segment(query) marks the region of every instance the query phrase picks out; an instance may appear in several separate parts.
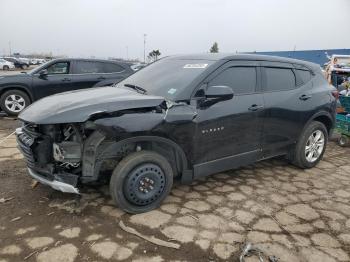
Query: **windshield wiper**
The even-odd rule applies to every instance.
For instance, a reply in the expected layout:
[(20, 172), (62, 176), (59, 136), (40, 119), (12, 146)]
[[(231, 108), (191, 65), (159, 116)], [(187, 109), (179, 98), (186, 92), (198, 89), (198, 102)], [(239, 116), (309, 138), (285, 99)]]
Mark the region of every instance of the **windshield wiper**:
[(143, 88), (133, 84), (124, 84), (125, 87), (128, 87), (133, 89), (140, 93), (145, 94), (147, 93), (147, 90)]

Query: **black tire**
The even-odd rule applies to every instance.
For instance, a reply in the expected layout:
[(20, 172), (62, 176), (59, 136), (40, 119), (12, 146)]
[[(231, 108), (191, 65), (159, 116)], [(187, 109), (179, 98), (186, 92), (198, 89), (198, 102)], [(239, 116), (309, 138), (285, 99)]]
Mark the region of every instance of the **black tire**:
[[(0, 105), (1, 109), (5, 112), (10, 116), (16, 116), (25, 108), (30, 105), (30, 99), (26, 93), (22, 91), (14, 89), (15, 90), (11, 90), (7, 91), (1, 96), (0, 101)], [(12, 95), (16, 95), (14, 96), (23, 98), (24, 102), (24, 107), (21, 111), (17, 112), (15, 110), (11, 111), (5, 104), (6, 99)]]
[(117, 166), (113, 172), (110, 182), (110, 191), (112, 198), (116, 205), (126, 212), (135, 214), (146, 212), (157, 208), (170, 192), (173, 184), (173, 171), (167, 159), (155, 152), (149, 151), (140, 151), (131, 154), (124, 158)]
[[(318, 163), (322, 158), (326, 148), (328, 139), (328, 132), (324, 124), (321, 124), (323, 123), (317, 121), (313, 121), (305, 128), (298, 141), (294, 149), (290, 153), (289, 158), (292, 164), (303, 169), (306, 169), (311, 168), (317, 165)], [(318, 131), (322, 132), (322, 133), (324, 137), (324, 145), (321, 153), (317, 154), (317, 159), (311, 162), (307, 160), (306, 153), (306, 148), (308, 141), (308, 140), (311, 136), (313, 134)]]
[(5, 65), (3, 66), (3, 70), (8, 71), (10, 69), (9, 66)]
[(342, 147), (346, 147), (349, 143), (349, 138), (346, 136), (345, 135), (341, 135), (338, 140), (338, 145)]

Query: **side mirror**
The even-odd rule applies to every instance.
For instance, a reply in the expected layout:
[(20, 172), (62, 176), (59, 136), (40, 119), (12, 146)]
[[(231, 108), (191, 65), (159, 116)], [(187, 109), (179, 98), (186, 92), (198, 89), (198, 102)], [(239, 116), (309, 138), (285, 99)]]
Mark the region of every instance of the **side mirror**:
[(47, 69), (44, 69), (39, 72), (40, 77), (44, 77), (48, 75), (48, 73)]
[(234, 94), (232, 88), (231, 88), (227, 86), (209, 86), (205, 92), (205, 97), (210, 100), (215, 100), (220, 101), (232, 99)]

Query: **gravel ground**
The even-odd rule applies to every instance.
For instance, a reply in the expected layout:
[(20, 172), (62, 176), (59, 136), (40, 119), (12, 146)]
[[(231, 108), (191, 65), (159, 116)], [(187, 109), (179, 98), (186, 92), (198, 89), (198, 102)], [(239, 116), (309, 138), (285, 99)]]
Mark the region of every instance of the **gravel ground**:
[[(236, 170), (211, 176), (188, 186), (176, 184), (170, 195), (159, 209), (144, 214), (128, 215), (112, 205), (107, 186), (83, 188), (82, 200), (78, 201), (74, 195), (60, 193), (40, 184), (32, 188), (32, 180), (27, 176), (24, 162), (16, 147), (15, 139), (12, 137), (0, 146), (0, 261), (122, 261), (237, 261), (242, 248), (248, 241), (259, 247), (267, 256), (274, 255), (282, 261), (350, 261), (350, 164), (349, 157), (350, 149), (338, 147), (333, 141), (329, 143), (324, 159), (317, 167), (310, 170), (300, 170), (288, 164), (282, 159), (269, 160)], [(156, 245), (123, 230), (120, 225), (121, 221), (126, 226), (134, 229), (146, 237), (152, 237), (171, 243), (180, 245), (178, 249)], [(11, 133), (18, 124), (15, 120), (0, 116), (0, 139)], [(255, 256), (246, 261), (259, 261)], [(3, 198), (9, 201), (1, 203)]]

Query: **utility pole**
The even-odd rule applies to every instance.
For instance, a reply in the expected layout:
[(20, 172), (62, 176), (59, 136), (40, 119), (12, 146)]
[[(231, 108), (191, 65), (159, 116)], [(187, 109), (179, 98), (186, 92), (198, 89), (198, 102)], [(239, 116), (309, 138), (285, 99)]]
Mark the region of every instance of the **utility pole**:
[(9, 56), (13, 55), (12, 54), (11, 45), (11, 41), (9, 41)]
[(144, 64), (146, 60), (146, 38), (147, 34), (144, 34)]
[(128, 50), (128, 46), (126, 46), (126, 59), (129, 60)]

